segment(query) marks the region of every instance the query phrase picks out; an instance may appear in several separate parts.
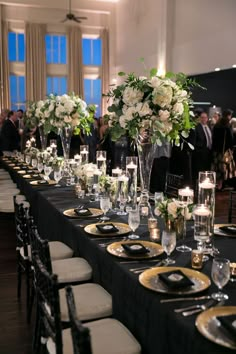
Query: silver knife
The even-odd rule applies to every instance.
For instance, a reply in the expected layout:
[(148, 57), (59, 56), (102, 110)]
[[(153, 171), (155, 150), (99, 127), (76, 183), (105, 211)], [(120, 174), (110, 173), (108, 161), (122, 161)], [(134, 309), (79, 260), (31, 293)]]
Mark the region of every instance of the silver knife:
[(195, 301), (207, 299), (209, 299), (212, 297), (209, 295), (205, 295), (207, 296), (193, 297), (186, 297), (180, 298), (164, 299), (160, 300), (160, 303), (166, 303), (182, 301)]

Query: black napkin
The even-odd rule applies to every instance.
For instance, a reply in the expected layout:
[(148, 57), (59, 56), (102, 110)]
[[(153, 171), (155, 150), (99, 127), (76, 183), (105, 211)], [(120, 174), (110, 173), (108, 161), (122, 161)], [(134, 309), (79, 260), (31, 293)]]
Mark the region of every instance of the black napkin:
[(83, 216), (89, 216), (93, 215), (91, 211), (87, 208), (75, 208), (74, 211), (77, 215), (82, 217)]
[(236, 225), (227, 225), (229, 226), (225, 226), (219, 227), (219, 229), (226, 233), (231, 234), (235, 234), (236, 236)]
[(131, 254), (138, 255), (145, 254), (150, 252), (150, 250), (148, 249), (140, 243), (139, 242), (136, 242), (132, 243), (126, 243), (122, 244), (122, 246), (124, 249), (126, 253)]
[(159, 278), (162, 282), (170, 288), (172, 289), (183, 288), (188, 287), (194, 284), (181, 270), (178, 270), (174, 271), (166, 272), (158, 274)]
[(96, 224), (96, 227), (99, 231), (100, 232), (104, 234), (112, 233), (114, 232), (118, 232), (119, 230), (118, 228), (111, 223), (107, 224)]
[[(235, 342), (236, 342), (236, 315), (230, 315), (226, 316), (221, 316), (217, 317), (217, 321), (218, 319), (222, 327), (225, 331), (228, 336)], [(234, 326), (233, 324), (234, 322)]]

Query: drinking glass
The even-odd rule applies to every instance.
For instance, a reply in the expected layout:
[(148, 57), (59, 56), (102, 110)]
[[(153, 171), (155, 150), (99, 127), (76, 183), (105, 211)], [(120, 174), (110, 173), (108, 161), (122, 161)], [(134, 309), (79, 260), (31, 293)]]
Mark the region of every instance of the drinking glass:
[(100, 207), (102, 210), (104, 214), (104, 216), (99, 220), (106, 221), (110, 220), (110, 218), (106, 216), (106, 213), (109, 211), (110, 207), (110, 198), (107, 196), (101, 196), (100, 201)]
[(167, 257), (165, 261), (165, 265), (175, 264), (175, 260), (174, 260), (170, 258), (170, 254), (174, 251), (176, 244), (176, 233), (173, 231), (166, 231), (164, 230), (162, 234), (162, 246), (167, 255)]
[(44, 166), (44, 170), (45, 180), (49, 181), (47, 180), (49, 180), (49, 176), (52, 171), (52, 166), (50, 165), (45, 164)]
[(37, 158), (32, 158), (31, 162), (32, 166), (34, 169), (37, 168), (38, 161)]
[(38, 163), (37, 168), (40, 173), (43, 171), (44, 167), (44, 166), (42, 161), (38, 160)]
[(130, 239), (137, 239), (141, 237), (139, 235), (134, 235), (135, 230), (139, 227), (140, 223), (140, 217), (139, 210), (138, 208), (134, 210), (129, 210), (128, 219), (128, 223), (133, 232), (132, 234), (127, 237)]
[(62, 173), (61, 169), (55, 169), (54, 172), (54, 180), (55, 180), (57, 184), (56, 183), (55, 187), (60, 187), (59, 181), (60, 181), (62, 177)]
[(218, 292), (211, 295), (212, 298), (219, 301), (226, 300), (229, 298), (227, 294), (221, 292), (222, 288), (227, 284), (230, 278), (230, 262), (228, 259), (215, 257), (217, 258), (213, 259), (211, 275), (213, 281), (218, 288)]

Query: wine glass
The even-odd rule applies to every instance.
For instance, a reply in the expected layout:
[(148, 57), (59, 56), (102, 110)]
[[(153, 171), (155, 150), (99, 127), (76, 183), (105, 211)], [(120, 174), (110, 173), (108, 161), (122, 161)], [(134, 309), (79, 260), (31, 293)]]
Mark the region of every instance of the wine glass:
[(175, 260), (174, 260), (169, 257), (172, 252), (174, 251), (176, 244), (176, 233), (173, 231), (166, 231), (164, 230), (162, 234), (162, 246), (167, 255), (167, 257), (165, 261), (165, 265), (175, 264)]
[(139, 235), (134, 235), (135, 230), (139, 227), (140, 223), (140, 215), (138, 207), (137, 209), (133, 210), (129, 210), (128, 219), (128, 223), (133, 232), (132, 234), (127, 237), (130, 239), (137, 239), (141, 237)]
[(57, 184), (56, 183), (55, 187), (60, 187), (59, 181), (61, 180), (62, 176), (62, 172), (60, 168), (56, 169), (54, 171), (54, 180), (55, 180)]
[(38, 163), (37, 168), (40, 173), (43, 171), (44, 167), (44, 166), (42, 161), (38, 160)]
[(49, 176), (52, 171), (52, 166), (50, 165), (45, 164), (44, 166), (44, 170), (45, 180), (49, 181), (47, 180), (49, 180)]
[(226, 300), (229, 298), (227, 294), (221, 292), (222, 288), (227, 284), (230, 278), (230, 262), (228, 259), (215, 257), (217, 258), (213, 259), (211, 275), (213, 281), (218, 288), (218, 292), (211, 295), (212, 298), (218, 301)]
[(100, 201), (100, 207), (102, 210), (104, 214), (104, 216), (99, 220), (106, 221), (110, 220), (110, 218), (106, 216), (106, 213), (109, 211), (110, 207), (110, 198), (107, 196), (101, 196)]
[(32, 166), (34, 169), (37, 168), (38, 161), (37, 158), (32, 158), (31, 162)]

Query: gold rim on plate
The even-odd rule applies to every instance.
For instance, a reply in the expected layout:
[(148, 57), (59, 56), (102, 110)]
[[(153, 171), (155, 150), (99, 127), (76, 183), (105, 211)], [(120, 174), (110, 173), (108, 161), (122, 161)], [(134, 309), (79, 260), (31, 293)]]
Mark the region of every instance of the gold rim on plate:
[(217, 236), (228, 237), (233, 238), (231, 237), (236, 237), (236, 232), (234, 235), (232, 232), (232, 234), (225, 232), (222, 230), (220, 230), (220, 227), (228, 226), (232, 226), (236, 227), (236, 225), (235, 224), (231, 224), (227, 223), (229, 224), (215, 224), (214, 227), (214, 235)]
[(22, 174), (22, 175), (26, 174), (26, 170), (20, 170), (16, 173)]
[(52, 186), (57, 184), (57, 182), (53, 180), (46, 181), (48, 182), (46, 183), (39, 183), (42, 181), (38, 180), (35, 180), (28, 183), (32, 184), (30, 185), (37, 186), (46, 186), (44, 187), (48, 186)]
[[(161, 293), (171, 294), (178, 295), (187, 295), (197, 293), (202, 291), (206, 289), (210, 286), (211, 282), (208, 276), (198, 271), (189, 268), (179, 267), (156, 267), (147, 270), (140, 274), (139, 278), (139, 282), (145, 287), (151, 290)], [(170, 289), (159, 279), (158, 274), (178, 270), (183, 271), (182, 272), (195, 284), (189, 287), (178, 289)]]
[[(90, 218), (99, 217), (103, 215), (103, 211), (100, 209), (92, 208), (88, 208), (88, 210), (93, 214), (87, 216), (75, 214), (77, 213), (73, 210), (76, 208), (72, 208), (64, 211), (63, 214), (68, 217), (73, 218), (85, 219)], [(89, 224), (88, 226), (90, 226)]]
[(38, 174), (27, 174), (22, 176), (24, 177), (22, 178), (28, 179), (32, 179), (40, 177)]
[[(14, 170), (18, 170), (22, 169), (18, 166), (13, 167)], [(10, 166), (10, 165), (9, 164), (9, 166)]]
[(206, 338), (215, 343), (228, 348), (236, 350), (236, 339), (234, 342), (229, 338), (225, 332), (221, 330), (221, 326), (219, 325), (219, 321), (215, 317), (221, 316), (236, 315), (236, 306), (218, 306), (209, 309), (199, 314), (196, 320), (195, 324), (199, 332)]
[[(115, 256), (127, 259), (148, 259), (156, 257), (163, 253), (164, 251), (161, 245), (158, 244), (153, 242), (140, 240), (136, 239), (138, 240), (123, 241), (115, 242), (109, 245), (108, 244), (107, 250), (109, 253)], [(136, 242), (141, 244), (148, 249), (149, 249), (149, 252), (144, 254), (127, 254), (122, 246), (122, 244), (129, 244), (136, 243)]]
[(120, 236), (128, 234), (131, 230), (129, 226), (127, 224), (114, 222), (109, 222), (105, 223), (102, 223), (102, 225), (110, 224), (112, 223), (118, 230), (119, 231), (108, 233), (102, 233), (97, 229), (96, 225), (99, 225), (99, 223), (87, 225), (84, 229), (88, 234), (99, 237), (105, 237)]

